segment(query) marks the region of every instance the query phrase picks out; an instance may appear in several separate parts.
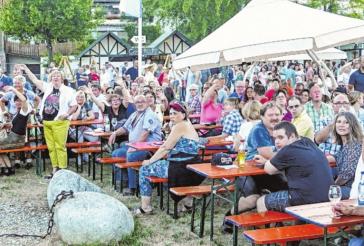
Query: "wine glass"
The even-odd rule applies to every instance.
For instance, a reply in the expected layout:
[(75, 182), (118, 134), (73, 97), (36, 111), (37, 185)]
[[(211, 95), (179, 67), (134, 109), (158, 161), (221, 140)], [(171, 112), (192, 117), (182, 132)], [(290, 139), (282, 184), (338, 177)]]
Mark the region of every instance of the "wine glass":
[(341, 189), (339, 185), (331, 185), (329, 189), (328, 197), (330, 201), (332, 210), (332, 218), (337, 218), (341, 216), (333, 210), (335, 209), (333, 209), (337, 203), (339, 203), (342, 197), (342, 194)]
[(118, 123), (117, 118), (112, 118), (111, 123), (113, 127), (113, 131), (117, 130), (116, 129), (116, 127)]

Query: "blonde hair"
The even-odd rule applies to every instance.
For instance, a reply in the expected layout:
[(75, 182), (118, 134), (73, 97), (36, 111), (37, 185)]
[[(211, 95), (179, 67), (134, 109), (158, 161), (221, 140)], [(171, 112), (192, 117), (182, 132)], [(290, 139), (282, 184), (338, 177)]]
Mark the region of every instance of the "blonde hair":
[(242, 114), (246, 120), (257, 120), (261, 119), (260, 112), (262, 105), (261, 103), (255, 100), (250, 100), (252, 101), (248, 101), (243, 107), (241, 111), (242, 113)]
[(357, 102), (358, 102), (360, 98), (362, 95), (362, 93), (358, 91), (353, 91), (351, 92), (350, 92), (348, 96), (350, 104), (353, 105)]
[(18, 81), (22, 83), (24, 85), (26, 81), (25, 77), (21, 75), (18, 75), (13, 78), (14, 81)]
[(64, 76), (63, 74), (60, 70), (56, 69), (53, 69), (48, 76), (48, 81), (51, 82), (53, 77), (55, 74), (60, 74), (61, 76), (62, 82), (62, 84), (64, 80)]

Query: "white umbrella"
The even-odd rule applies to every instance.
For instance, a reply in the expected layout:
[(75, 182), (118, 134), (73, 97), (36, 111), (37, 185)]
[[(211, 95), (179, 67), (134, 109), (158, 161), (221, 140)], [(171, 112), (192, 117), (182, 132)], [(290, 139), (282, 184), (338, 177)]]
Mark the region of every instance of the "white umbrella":
[(189, 66), (195, 70), (227, 65), (236, 64), (246, 61), (266, 60), (270, 58), (288, 55), (304, 53), (308, 50), (312, 50), (316, 51), (332, 47), (357, 41), (364, 37), (364, 21), (334, 14), (296, 4), (287, 0), (252, 0), (246, 7), (215, 31), (175, 59), (173, 66), (178, 69)]
[[(336, 60), (347, 59), (347, 53), (338, 49), (334, 48), (331, 48), (327, 49), (315, 52), (320, 60)], [(273, 58), (267, 59), (270, 61), (279, 61), (298, 60), (312, 60), (312, 58), (307, 54), (298, 54), (294, 55), (291, 55)]]

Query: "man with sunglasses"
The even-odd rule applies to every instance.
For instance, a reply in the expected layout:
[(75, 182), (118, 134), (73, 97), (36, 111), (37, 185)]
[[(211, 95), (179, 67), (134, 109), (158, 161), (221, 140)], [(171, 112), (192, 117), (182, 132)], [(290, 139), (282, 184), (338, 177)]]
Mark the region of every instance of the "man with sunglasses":
[(294, 97), (289, 98), (287, 103), (288, 105), (288, 111), (290, 111), (293, 117), (292, 122), (293, 125), (295, 126), (299, 136), (306, 137), (312, 140), (314, 139), (314, 127), (311, 119), (306, 112), (303, 107), (301, 99), (297, 96), (292, 96)]

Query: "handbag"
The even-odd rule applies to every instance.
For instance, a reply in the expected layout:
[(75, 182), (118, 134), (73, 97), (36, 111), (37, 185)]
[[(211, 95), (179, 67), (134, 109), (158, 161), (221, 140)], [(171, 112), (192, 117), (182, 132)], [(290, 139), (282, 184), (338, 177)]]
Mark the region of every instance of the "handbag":
[(217, 153), (212, 156), (211, 164), (215, 166), (228, 166), (233, 164), (233, 160), (231, 156), (229, 154), (223, 153)]

